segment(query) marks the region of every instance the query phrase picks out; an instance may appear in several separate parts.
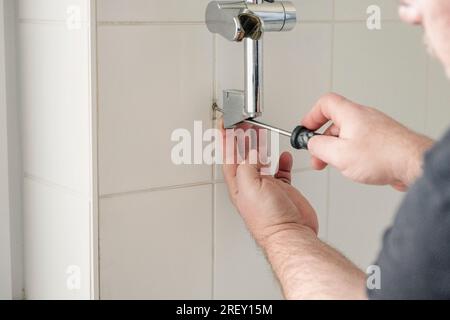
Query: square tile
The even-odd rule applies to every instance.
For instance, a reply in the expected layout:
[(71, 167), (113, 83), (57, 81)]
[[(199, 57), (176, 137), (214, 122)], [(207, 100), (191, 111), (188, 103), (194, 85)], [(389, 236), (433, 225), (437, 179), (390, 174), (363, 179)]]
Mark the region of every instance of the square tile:
[(187, 26), (173, 25), (167, 26), (149, 25), (147, 26), (101, 26), (98, 31), (99, 71), (99, 155), (100, 191), (102, 195), (156, 187), (177, 185), (210, 180), (212, 168), (206, 165), (175, 165), (171, 158), (172, 149), (179, 142), (171, 142), (171, 136), (175, 129), (189, 129), (193, 146), (194, 134), (194, 121), (202, 121), (204, 130), (211, 126), (211, 115), (213, 72), (213, 52), (212, 37), (203, 26)]
[(69, 31), (65, 26), (56, 24), (30, 24), (26, 23), (19, 26), (19, 49), (18, 63), (20, 63), (20, 89), (24, 171), (28, 174), (48, 180), (88, 196), (91, 188), (90, 174), (92, 161), (91, 154), (92, 145), (91, 126), (89, 58), (89, 37), (87, 28)]
[(429, 70), (428, 99), (427, 120), (426, 133), (435, 139), (439, 139), (445, 132), (449, 128), (450, 122), (450, 80), (445, 74), (444, 69), (440, 63), (434, 60), (430, 64)]
[(335, 0), (335, 20), (358, 20), (365, 21), (370, 15), (366, 12), (370, 6), (377, 6), (380, 8), (381, 18), (383, 20), (399, 20), (398, 11), (398, 1), (386, 0)]
[(333, 17), (333, 0), (313, 0), (315, 1), (307, 0), (291, 0), (296, 7), (297, 11), (297, 18), (300, 23), (303, 21), (327, 20), (331, 20)]
[(214, 273), (214, 299), (223, 300), (221, 299), (232, 300), (240, 299), (247, 300), (260, 300), (281, 299), (283, 298), (281, 290), (268, 262), (265, 257), (263, 252), (257, 246), (255, 242), (249, 233), (242, 219), (234, 208), (229, 199), (227, 189), (225, 184), (215, 184), (216, 201), (215, 206), (216, 210), (215, 215), (215, 250)]
[(404, 195), (403, 193), (396, 191), (392, 187), (367, 186), (354, 183), (344, 178), (336, 170), (331, 170), (330, 183), (330, 196), (328, 226), (328, 242), (337, 249), (342, 252), (351, 260), (364, 270), (370, 265), (375, 262), (382, 244), (382, 237), (385, 231), (392, 223), (397, 210)]
[(183, 1), (177, 0), (97, 0), (98, 21), (103, 21), (204, 21), (205, 11), (210, 0)]
[(90, 4), (89, 0), (38, 0), (40, 1), (32, 0), (17, 0), (18, 15), (19, 19), (44, 20), (49, 20), (66, 21), (74, 18), (78, 21), (82, 21), (87, 22), (89, 17), (89, 8)]
[(422, 44), (422, 33), (420, 29), (393, 22), (385, 22), (382, 31), (370, 31), (364, 26), (357, 23), (343, 23), (335, 26), (334, 65), (333, 91), (343, 95), (358, 103), (378, 108), (411, 128), (420, 131), (424, 131), (425, 121), (426, 87), (426, 72), (427, 56)]
[(100, 275), (101, 299), (210, 299), (212, 288), (212, 186), (197, 187), (135, 194), (117, 197), (100, 199)]
[[(92, 247), (90, 241), (91, 237), (90, 202), (62, 189), (40, 183), (29, 179), (25, 179), (23, 196), (24, 212), (24, 258), (26, 262), (24, 268), (24, 275), (26, 287), (26, 298), (43, 300), (54, 299), (91, 299), (91, 258)], [(80, 288), (70, 287), (68, 285), (71, 276), (80, 276)]]

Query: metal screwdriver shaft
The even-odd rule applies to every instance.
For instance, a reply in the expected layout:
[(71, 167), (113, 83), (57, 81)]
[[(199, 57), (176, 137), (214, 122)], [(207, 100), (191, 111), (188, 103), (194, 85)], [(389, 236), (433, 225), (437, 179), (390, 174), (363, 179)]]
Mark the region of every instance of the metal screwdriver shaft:
[[(308, 150), (308, 144), (310, 139), (315, 136), (320, 135), (320, 134), (310, 130), (302, 126), (298, 126), (291, 132), (282, 129), (251, 119), (248, 119), (241, 122), (246, 123), (265, 129), (272, 131), (281, 135), (286, 136), (290, 138), (291, 146), (296, 149), (301, 150)], [(223, 113), (223, 110), (214, 103), (213, 108), (214, 110)]]
[(285, 136), (290, 137), (292, 136), (292, 133), (288, 131), (278, 128), (265, 124), (255, 120), (247, 119), (249, 120), (244, 120), (243, 122), (250, 124), (266, 129), (277, 133)]

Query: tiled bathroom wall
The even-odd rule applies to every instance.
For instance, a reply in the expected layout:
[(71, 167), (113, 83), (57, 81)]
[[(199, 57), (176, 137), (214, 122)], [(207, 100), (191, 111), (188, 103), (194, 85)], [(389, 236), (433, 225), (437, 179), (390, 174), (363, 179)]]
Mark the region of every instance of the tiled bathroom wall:
[[(100, 293), (102, 298), (283, 298), (262, 253), (256, 246), (229, 201), (219, 168), (204, 166), (174, 166), (170, 161), (170, 134), (175, 127), (192, 129), (194, 120), (202, 120), (205, 127), (212, 125), (210, 107), (213, 100), (221, 103), (222, 89), (243, 88), (243, 46), (211, 35), (206, 29), (203, 16), (207, 1), (97, 0), (98, 31), (100, 216)], [(287, 128), (294, 127), (320, 96), (330, 91), (336, 91), (360, 103), (377, 107), (415, 129), (437, 137), (446, 125), (442, 119), (449, 113), (441, 97), (446, 96), (446, 82), (439, 69), (428, 58), (422, 44), (421, 29), (404, 25), (397, 19), (395, 1), (326, 0), (316, 1), (294, 0), (299, 12), (299, 22), (294, 32), (265, 35), (265, 121)], [(320, 173), (309, 170), (309, 156), (297, 151), (294, 183), (310, 198), (320, 217), (322, 239), (339, 249), (364, 269), (375, 260), (383, 231), (389, 224), (403, 195), (389, 188), (360, 186), (347, 181), (332, 169)], [(371, 31), (366, 27), (367, 6), (377, 4), (382, 10), (382, 29)]]
[(93, 212), (91, 102), (91, 78), (89, 70), (90, 53), (89, 20), (90, 2), (86, 0), (21, 0), (16, 2), (17, 8), (19, 92), (20, 97), (24, 180), (23, 194), (24, 226), (25, 299), (88, 299), (94, 297), (91, 285), (93, 270), (91, 225)]
[[(243, 89), (243, 45), (229, 42), (208, 33), (204, 21), (204, 11), (209, 0), (184, 1), (180, 0), (20, 0), (21, 76), (24, 134), (26, 253), (26, 290), (30, 297), (38, 296), (37, 287), (55, 294), (69, 291), (60, 287), (67, 264), (81, 265), (94, 284), (91, 257), (97, 258), (92, 247), (97, 235), (92, 217), (98, 199), (99, 297), (103, 299), (125, 298), (250, 299), (282, 299), (280, 289), (263, 254), (256, 246), (229, 200), (219, 167), (203, 165), (177, 166), (171, 162), (171, 132), (179, 127), (193, 131), (195, 121), (202, 121), (204, 129), (214, 126), (211, 104), (216, 101), (221, 105), (222, 89)], [(438, 137), (447, 125), (449, 96), (445, 77), (438, 64), (428, 57), (422, 45), (421, 29), (403, 25), (396, 16), (396, 2), (388, 0), (295, 0), (300, 20), (293, 32), (265, 35), (265, 121), (287, 129), (293, 128), (321, 95), (334, 90), (360, 103), (377, 107), (416, 130)], [(305, 152), (295, 152), (294, 184), (310, 199), (320, 218), (320, 238), (343, 252), (363, 269), (373, 263), (379, 249), (383, 231), (390, 223), (403, 194), (388, 188), (362, 186), (346, 181), (332, 168), (319, 173), (310, 170), (309, 157)], [(67, 29), (67, 8), (74, 4), (95, 10), (96, 14), (82, 16), (80, 30)], [(382, 10), (382, 29), (370, 31), (366, 26), (367, 6), (377, 4)], [(67, 246), (59, 245), (58, 238), (66, 238)], [(283, 149), (289, 150), (288, 142), (281, 138)], [(52, 273), (58, 278), (42, 284)], [(42, 259), (42, 254), (49, 255), (51, 260)], [(89, 296), (84, 290), (78, 297)], [(90, 34), (89, 26), (97, 29)]]

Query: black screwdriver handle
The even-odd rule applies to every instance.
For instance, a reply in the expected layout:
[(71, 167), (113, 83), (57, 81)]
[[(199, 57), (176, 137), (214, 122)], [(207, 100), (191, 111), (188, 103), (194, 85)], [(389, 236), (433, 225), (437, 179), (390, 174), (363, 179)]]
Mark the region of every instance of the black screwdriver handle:
[(291, 137), (291, 144), (293, 148), (300, 150), (308, 150), (308, 144), (310, 139), (315, 136), (320, 135), (320, 134), (310, 130), (302, 126), (297, 126), (293, 131)]

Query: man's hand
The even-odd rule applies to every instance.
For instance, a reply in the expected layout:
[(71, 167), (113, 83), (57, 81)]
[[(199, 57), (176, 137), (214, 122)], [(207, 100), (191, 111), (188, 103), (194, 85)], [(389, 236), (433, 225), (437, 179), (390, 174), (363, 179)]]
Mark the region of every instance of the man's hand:
[(325, 135), (313, 137), (309, 143), (309, 149), (313, 157), (312, 164), (315, 169), (322, 170), (329, 164), (335, 167), (346, 177), (357, 182), (376, 185), (390, 185), (399, 190), (405, 191), (422, 172), (423, 153), (432, 146), (433, 141), (426, 137), (415, 133), (379, 111), (375, 109), (355, 104), (341, 96), (334, 94), (329, 94), (320, 99), (309, 114), (303, 120), (301, 124), (311, 130), (317, 130), (332, 120), (332, 125), (326, 130)]
[(308, 229), (317, 235), (318, 229), (318, 221), (315, 211), (298, 190), (291, 186), (291, 171), (293, 162), (291, 154), (287, 153), (281, 154), (278, 172), (273, 176), (265, 176), (260, 174), (260, 166), (256, 164), (250, 164), (248, 159), (257, 159), (257, 150), (251, 150), (247, 159), (244, 163), (238, 165), (226, 164), (223, 167), (224, 176), (227, 184), (232, 202), (240, 213), (250, 231), (259, 244), (264, 248), (268, 239), (276, 233), (293, 229)]
[[(301, 193), (290, 185), (291, 181), (292, 157), (289, 153), (282, 154), (280, 158), (278, 172), (273, 176), (260, 175), (260, 165), (249, 164), (258, 157), (255, 149), (251, 151), (245, 150), (247, 154), (247, 160), (240, 164), (224, 164), (223, 169), (224, 175), (232, 201), (240, 213), (253, 236), (265, 252), (283, 288), (284, 296), (288, 299), (366, 299), (364, 286), (365, 276), (360, 270), (338, 252), (319, 240), (317, 236), (318, 223), (315, 211)], [(230, 159), (235, 158), (237, 151), (233, 141), (233, 154), (224, 156)], [(224, 141), (226, 145), (226, 135), (224, 131)]]

